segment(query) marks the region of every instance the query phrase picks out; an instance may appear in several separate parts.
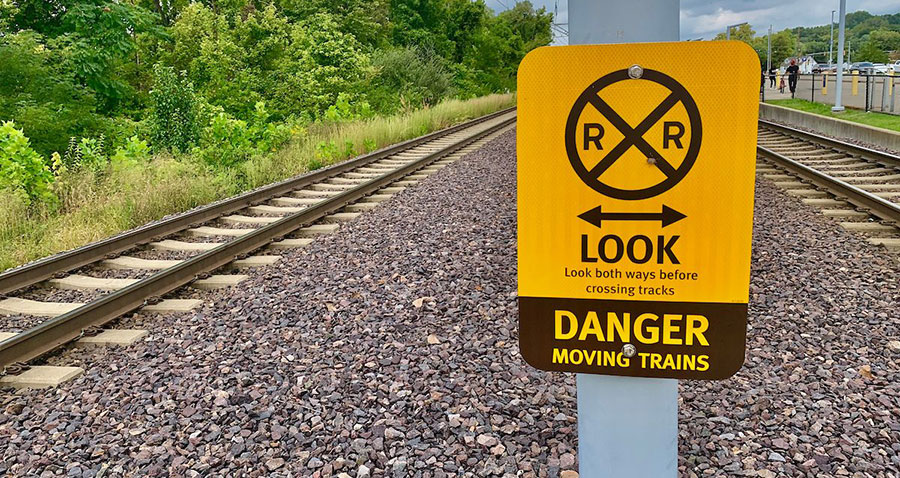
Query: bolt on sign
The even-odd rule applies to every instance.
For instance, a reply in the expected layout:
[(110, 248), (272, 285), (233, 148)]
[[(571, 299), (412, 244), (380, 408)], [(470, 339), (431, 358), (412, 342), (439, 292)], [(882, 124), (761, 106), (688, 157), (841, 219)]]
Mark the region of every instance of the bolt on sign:
[(548, 47), (536, 49), (526, 56), (518, 70), (518, 276), (521, 352), (528, 363), (542, 370), (661, 378), (724, 379), (734, 374), (743, 364), (747, 318), (758, 110), (759, 58), (745, 43), (720, 41)]

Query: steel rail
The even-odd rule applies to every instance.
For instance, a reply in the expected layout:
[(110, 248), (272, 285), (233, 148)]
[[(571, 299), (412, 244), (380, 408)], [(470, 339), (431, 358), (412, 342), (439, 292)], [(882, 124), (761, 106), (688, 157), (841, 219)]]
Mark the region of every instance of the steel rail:
[(823, 173), (792, 159), (761, 146), (757, 146), (757, 154), (770, 160), (815, 185), (833, 192), (836, 196), (889, 223), (900, 224), (900, 205), (896, 204), (874, 195), (864, 190)]
[(227, 264), (239, 256), (252, 252), (284, 236), (376, 191), (402, 177), (410, 174), (514, 122), (516, 118), (512, 117), (408, 164), (309, 207), (182, 262), (131, 285), (82, 306), (74, 310), (46, 321), (0, 343), (0, 368), (19, 362), (26, 362), (80, 336), (83, 330), (106, 323), (145, 304), (148, 299), (161, 296), (194, 280), (197, 276)]
[(780, 133), (796, 137), (800, 139), (816, 143), (854, 156), (858, 156), (863, 159), (879, 163), (886, 167), (893, 168), (900, 168), (900, 157), (892, 154), (839, 140), (818, 134), (775, 123), (760, 119), (759, 122), (762, 126)]
[(274, 197), (379, 160), (402, 151), (473, 126), (514, 111), (514, 107), (502, 110), (444, 129), (381, 149), (335, 165), (269, 185), (180, 214), (164, 220), (128, 231), (78, 248), (41, 259), (0, 273), (0, 295), (32, 285), (61, 273), (98, 261), (110, 255), (117, 254), (134, 247), (180, 231), (190, 227), (265, 201)]

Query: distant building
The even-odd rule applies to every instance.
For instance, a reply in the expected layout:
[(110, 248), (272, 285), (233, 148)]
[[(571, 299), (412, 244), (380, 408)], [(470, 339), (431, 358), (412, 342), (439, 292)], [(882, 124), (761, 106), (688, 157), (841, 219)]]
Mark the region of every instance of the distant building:
[(799, 73), (804, 74), (808, 74), (813, 73), (814, 69), (819, 72), (819, 64), (812, 56), (806, 55), (807, 56), (794, 57), (790, 57), (784, 60), (782, 66), (782, 72), (790, 65), (791, 60), (796, 60), (799, 67)]

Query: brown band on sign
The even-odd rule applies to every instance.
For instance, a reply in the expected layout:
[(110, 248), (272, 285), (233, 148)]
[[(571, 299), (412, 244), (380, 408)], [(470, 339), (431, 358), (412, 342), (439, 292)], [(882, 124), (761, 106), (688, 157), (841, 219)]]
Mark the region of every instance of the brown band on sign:
[(666, 302), (528, 297), (520, 297), (520, 351), (528, 363), (541, 370), (644, 377), (712, 380), (729, 378), (743, 365), (748, 305), (738, 303)]

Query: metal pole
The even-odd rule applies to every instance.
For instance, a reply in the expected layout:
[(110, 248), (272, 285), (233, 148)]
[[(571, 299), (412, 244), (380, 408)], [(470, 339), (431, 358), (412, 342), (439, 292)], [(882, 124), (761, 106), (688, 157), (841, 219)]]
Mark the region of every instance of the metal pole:
[(812, 73), (811, 82), (811, 102), (815, 102), (815, 91), (816, 87), (815, 78), (815, 73)]
[(771, 41), (772, 29), (772, 25), (770, 24), (767, 37), (768, 46), (767, 47), (767, 68), (766, 72), (767, 76), (771, 70), (772, 66), (771, 60), (772, 52)]
[(726, 26), (726, 40), (730, 40), (730, 35), (731, 29), (742, 25), (747, 24), (747, 22), (742, 22), (740, 23)]
[(865, 93), (866, 97), (865, 107), (865, 111), (868, 112), (870, 108), (870, 76), (866, 74), (866, 89)]
[(890, 108), (890, 112), (893, 113), (895, 112), (895, 97), (897, 88), (895, 87), (894, 86), (894, 79), (892, 74), (891, 79), (891, 91)]
[(832, 112), (840, 112), (845, 110), (842, 104), (843, 75), (845, 32), (846, 0), (840, 0), (838, 46), (836, 86), (835, 97), (835, 104), (832, 108)]
[[(576, 378), (578, 415), (579, 475), (585, 478), (610, 478), (633, 477), (676, 478), (677, 474), (678, 411), (677, 380), (578, 374)], [(569, 0), (569, 44), (578, 44), (668, 41), (678, 41), (680, 0), (633, 0), (613, 2), (598, 2), (594, 0)]]
[(832, 65), (832, 52), (834, 40), (834, 16), (835, 10), (831, 10), (831, 22), (830, 26), (831, 32), (829, 47), (829, 55), (828, 59), (829, 69)]

